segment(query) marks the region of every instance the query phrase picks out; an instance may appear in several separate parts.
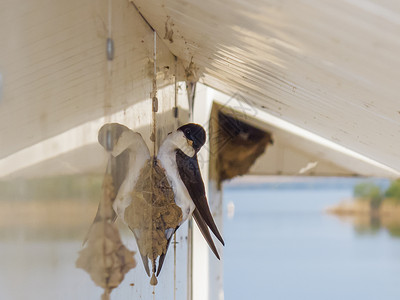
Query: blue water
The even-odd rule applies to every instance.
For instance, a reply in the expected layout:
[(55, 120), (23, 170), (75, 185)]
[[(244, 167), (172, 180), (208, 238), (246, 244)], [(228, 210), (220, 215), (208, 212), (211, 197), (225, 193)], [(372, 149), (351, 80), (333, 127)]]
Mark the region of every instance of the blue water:
[[(230, 220), (225, 213), (224, 230), (224, 268), (225, 300), (265, 299), (272, 300), (396, 300), (400, 299), (400, 238), (393, 237), (384, 229), (377, 229), (373, 235), (364, 230), (362, 235), (348, 222), (344, 222), (336, 217), (323, 213), (324, 208), (352, 195), (352, 183), (345, 182), (332, 184), (324, 180), (324, 184), (312, 182), (304, 184), (269, 185), (224, 189), (224, 207), (231, 201), (235, 204), (235, 216)], [(64, 228), (62, 224), (35, 227), (34, 221), (21, 224), (0, 224), (0, 292), (0, 300), (99, 299), (102, 292), (84, 271), (75, 267), (75, 262), (82, 247), (82, 240), (62, 233), (69, 230), (77, 230), (83, 238), (88, 226)], [(148, 284), (148, 279), (139, 260), (137, 268), (128, 273), (118, 290), (112, 292), (111, 299), (155, 299)], [(173, 273), (173, 251), (169, 251), (156, 291), (156, 300), (173, 299), (173, 285), (168, 284), (167, 277)], [(186, 257), (177, 253), (177, 258), (184, 266), (183, 271), (178, 271), (177, 299), (185, 299), (186, 290), (178, 287), (185, 286)], [(133, 249), (134, 238), (129, 233), (127, 246)]]
[(234, 189), (224, 190), (224, 203), (234, 202), (235, 208), (234, 218), (228, 219), (225, 210), (224, 233), (226, 245), (224, 249), (224, 274), (225, 300), (241, 299), (299, 300), (352, 300), (356, 299), (369, 300), (400, 300), (400, 239), (391, 236), (383, 228), (373, 235), (358, 235), (351, 223), (346, 223), (334, 216), (323, 213), (324, 208), (352, 195), (352, 189), (283, 189), (277, 190), (265, 188), (261, 189), (248, 188)]

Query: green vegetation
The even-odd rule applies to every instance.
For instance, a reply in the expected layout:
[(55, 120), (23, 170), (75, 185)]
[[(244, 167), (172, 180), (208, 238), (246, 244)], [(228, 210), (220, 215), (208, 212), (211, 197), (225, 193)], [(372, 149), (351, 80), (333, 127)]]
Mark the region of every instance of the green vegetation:
[(393, 181), (385, 193), (385, 197), (390, 199), (392, 201), (398, 203), (400, 203), (400, 179)]
[(389, 187), (384, 191), (377, 185), (371, 182), (363, 182), (355, 185), (353, 192), (354, 197), (364, 201), (369, 201), (372, 208), (379, 208), (383, 201), (389, 201), (393, 203), (400, 204), (400, 180), (396, 180), (391, 183)]
[(372, 208), (378, 208), (381, 204), (384, 198), (384, 194), (381, 189), (380, 187), (373, 183), (369, 182), (362, 182), (364, 183), (360, 183), (355, 186), (353, 191), (353, 195), (358, 198), (365, 201), (369, 201)]
[(335, 213), (338, 214), (353, 216), (355, 227), (357, 234), (376, 234), (383, 228), (387, 230), (391, 236), (400, 237), (400, 180), (393, 181), (388, 188), (383, 188), (373, 182), (362, 182), (354, 186), (353, 193), (355, 200), (352, 204), (340, 205), (330, 210)]

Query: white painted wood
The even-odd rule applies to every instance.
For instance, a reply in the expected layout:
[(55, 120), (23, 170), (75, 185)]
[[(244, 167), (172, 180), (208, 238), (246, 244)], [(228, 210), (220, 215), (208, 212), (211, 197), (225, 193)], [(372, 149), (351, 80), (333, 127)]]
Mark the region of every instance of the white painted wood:
[(144, 0), (134, 0), (142, 13), (162, 37), (167, 30), (173, 32), (173, 42), (165, 41), (166, 45), (176, 56), (187, 61), (193, 60), (203, 74), (201, 81), (229, 95), (240, 92), (242, 96), (253, 101), (262, 110), (399, 171), (400, 165), (398, 150), (400, 146), (400, 112), (398, 92), (398, 81), (400, 65), (400, 41), (400, 6), (398, 1), (345, 0), (333, 1), (300, 0), (278, 1), (271, 0), (231, 1), (202, 1), (186, 0), (180, 1)]
[[(36, 0), (32, 1), (6, 1), (0, 3), (0, 69), (3, 85), (2, 100), (0, 104), (0, 159), (21, 149), (47, 139), (86, 122), (120, 111), (135, 103), (147, 99), (151, 90), (153, 39), (153, 32), (140, 16), (132, 4), (124, 0), (111, 0), (112, 5), (109, 11), (109, 0), (59, 1)], [(157, 54), (160, 87), (172, 83), (172, 75), (174, 71), (174, 58), (162, 42), (158, 42)], [(106, 41), (110, 31), (114, 43), (114, 60), (108, 63), (106, 55)]]
[[(348, 149), (326, 139), (316, 135), (261, 110), (250, 101), (237, 93), (232, 96), (229, 96), (217, 91), (210, 89), (210, 96), (215, 102), (219, 104), (223, 112), (259, 128), (272, 133), (274, 145), (269, 145), (265, 154), (261, 156), (250, 171), (251, 173), (261, 175), (292, 175), (343, 176), (379, 176), (393, 178), (397, 178), (400, 173), (395, 170)], [(321, 163), (305, 174), (299, 174), (300, 169), (313, 162)]]
[[(255, 104), (248, 122), (273, 132), (276, 143), (250, 171), (254, 174), (296, 174), (310, 163), (319, 162), (314, 168), (307, 170), (315, 175), (376, 175), (396, 177), (400, 171), (399, 148), (400, 120), (397, 84), (400, 62), (400, 5), (395, 1), (343, 0), (335, 1), (295, 0), (285, 1), (193, 1), (134, 0), (136, 6), (163, 39), (165, 32), (172, 33), (172, 42), (157, 43), (158, 84), (167, 88), (160, 91), (159, 133), (163, 136), (178, 123), (170, 117), (174, 95), (171, 76), (175, 69), (175, 61), (170, 51), (179, 58), (179, 67), (186, 67), (191, 59), (196, 64), (203, 83), (224, 92), (224, 96), (207, 90), (205, 96), (199, 91), (195, 114), (195, 121), (206, 125), (210, 107), (209, 97), (223, 105), (235, 94)], [(149, 141), (150, 100), (153, 40), (153, 33), (129, 1), (113, 0), (111, 12), (107, 0), (61, 1), (36, 0), (27, 2), (6, 0), (0, 3), (0, 143), (0, 176), (31, 176), (104, 171), (105, 156), (96, 141), (98, 129), (103, 122), (117, 121), (137, 130)], [(200, 233), (194, 230), (194, 299), (219, 299), (222, 285), (211, 283), (222, 270), (214, 262)], [(178, 239), (178, 300), (186, 296), (186, 259), (185, 228), (181, 228)], [(124, 282), (124, 287), (112, 293), (115, 299), (151, 294), (146, 276), (135, 275), (136, 288), (129, 287), (129, 280)], [(156, 293), (166, 299), (174, 297), (171, 280), (171, 248)], [(115, 59), (107, 63), (105, 49), (110, 27), (115, 46)], [(209, 195), (217, 223), (221, 222), (220, 198)], [(272, 121), (273, 115), (297, 126), (293, 131)], [(207, 152), (203, 150), (202, 174), (207, 185), (208, 163)], [(302, 133), (309, 131), (325, 139), (326, 143)], [(140, 262), (135, 272), (143, 271)], [(128, 244), (133, 247), (133, 239), (128, 239)]]
[[(52, 176), (58, 174), (104, 173), (107, 165), (104, 151), (97, 141), (97, 130), (106, 122), (119, 122), (141, 133), (146, 142), (150, 146), (151, 103), (154, 33), (130, 2), (124, 0), (70, 1), (55, 1), (36, 0), (28, 2), (18, 1), (4, 1), (0, 3), (0, 71), (3, 85), (0, 106), (0, 177), (5, 180), (13, 176)], [(183, 225), (177, 234), (176, 263), (174, 267), (174, 244), (170, 247), (154, 295), (139, 255), (136, 255), (137, 267), (128, 273), (120, 287), (112, 292), (112, 299), (182, 299), (186, 296), (187, 282), (187, 226)], [(172, 114), (175, 97), (175, 59), (157, 36), (157, 76), (159, 105), (157, 116), (157, 132), (160, 140), (173, 130), (177, 123)], [(90, 292), (94, 284), (82, 270), (75, 269), (71, 258), (70, 273), (65, 276), (63, 285), (68, 285), (74, 275), (85, 277), (86, 281), (73, 292), (79, 293), (79, 289)], [(110, 35), (114, 41), (115, 58), (112, 62), (106, 60), (106, 40)], [(131, 232), (127, 231), (123, 233), (123, 239), (128, 248), (137, 251), (135, 240)], [(21, 226), (21, 237), (17, 247), (29, 249), (30, 243), (24, 239), (30, 229)], [(75, 257), (81, 248), (80, 242), (76, 242), (74, 248), (68, 250), (68, 258)], [(29, 288), (19, 294), (23, 298), (35, 298)], [(92, 220), (96, 211), (87, 211), (87, 218)], [(187, 114), (181, 113), (182, 122), (187, 121)], [(50, 232), (54, 229), (50, 226), (46, 229)], [(67, 293), (59, 296), (69, 298)], [(89, 298), (98, 297), (91, 293)], [(181, 92), (177, 104), (183, 96)], [(18, 270), (24, 266), (14, 266)]]

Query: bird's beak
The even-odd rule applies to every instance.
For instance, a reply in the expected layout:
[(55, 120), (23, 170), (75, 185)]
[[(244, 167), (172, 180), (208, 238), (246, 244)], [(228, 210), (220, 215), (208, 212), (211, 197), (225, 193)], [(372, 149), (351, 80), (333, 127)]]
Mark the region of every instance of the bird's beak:
[(189, 146), (193, 147), (193, 141), (188, 139), (187, 138), (187, 142)]

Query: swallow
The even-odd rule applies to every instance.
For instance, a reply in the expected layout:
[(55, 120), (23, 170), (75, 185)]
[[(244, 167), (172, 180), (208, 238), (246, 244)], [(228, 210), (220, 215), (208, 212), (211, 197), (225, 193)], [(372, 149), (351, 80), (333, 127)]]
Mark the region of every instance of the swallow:
[[(164, 233), (166, 241), (166, 250), (159, 258), (157, 272), (153, 262), (153, 274), (159, 275), (163, 265), (171, 239), (178, 228), (189, 218), (193, 216), (199, 228), (211, 249), (218, 259), (220, 258), (210, 233), (209, 228), (224, 246), (224, 241), (214, 221), (209, 208), (206, 196), (205, 189), (198, 162), (197, 155), (206, 140), (205, 130), (198, 124), (189, 123), (180, 127), (175, 131), (169, 134), (161, 144), (157, 157), (154, 161), (164, 170), (166, 178), (173, 191), (175, 204), (182, 210), (182, 219), (175, 228), (167, 228)], [(145, 142), (140, 134), (131, 130), (127, 127), (117, 123), (104, 124), (99, 131), (98, 141), (110, 154), (107, 172), (112, 175), (115, 193), (113, 201), (113, 214), (112, 223), (116, 220), (117, 216), (129, 227), (128, 223), (125, 219), (125, 210), (132, 204), (132, 194), (140, 176), (141, 172), (152, 158)], [(150, 276), (149, 259), (139, 245), (139, 241), (143, 235), (141, 228), (130, 228), (137, 242), (146, 273)], [(99, 210), (93, 222), (100, 221)]]
[[(111, 174), (113, 186), (115, 192), (113, 197), (110, 199), (113, 204), (124, 182), (123, 190), (128, 190), (128, 183), (130, 182), (134, 185), (137, 178), (133, 176), (132, 171), (138, 170), (144, 165), (145, 159), (149, 158), (150, 154), (148, 149), (140, 134), (134, 132), (127, 127), (118, 123), (107, 123), (101, 127), (98, 133), (98, 142), (105, 150), (111, 154), (107, 164), (106, 174)], [(93, 224), (102, 221), (99, 205), (96, 215), (83, 242), (85, 244)], [(115, 222), (117, 215), (114, 208), (112, 214), (111, 221)], [(136, 153), (140, 152), (143, 160), (136, 160)], [(129, 179), (127, 181), (129, 169), (130, 171)], [(138, 143), (135, 145), (135, 140)]]
[[(205, 143), (206, 139), (206, 134), (201, 125), (190, 123), (180, 127), (175, 131), (169, 134), (163, 142), (159, 149), (158, 158), (166, 172), (167, 178), (173, 189), (175, 196), (175, 201), (182, 211), (182, 220), (178, 227), (167, 235), (168, 245), (172, 236), (182, 223), (184, 223), (191, 215), (194, 218), (203, 236), (216, 257), (220, 258), (210, 233), (209, 228), (220, 242), (224, 245), (224, 241), (214, 221), (208, 205), (205, 189), (198, 162), (197, 154)], [(160, 256), (157, 277), (161, 270), (166, 254), (165, 253)]]

